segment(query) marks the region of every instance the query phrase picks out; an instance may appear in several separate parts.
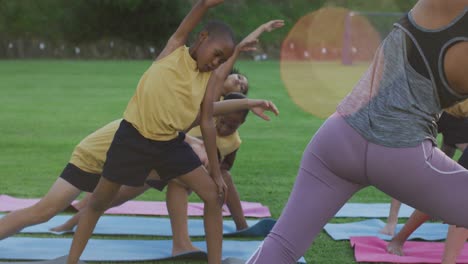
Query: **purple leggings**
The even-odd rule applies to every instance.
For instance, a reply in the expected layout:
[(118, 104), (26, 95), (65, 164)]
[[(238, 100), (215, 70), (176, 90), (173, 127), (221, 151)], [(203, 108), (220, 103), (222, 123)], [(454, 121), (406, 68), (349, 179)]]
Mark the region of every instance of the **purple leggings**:
[(392, 197), (422, 211), (447, 223), (465, 227), (468, 227), (468, 210), (465, 210), (468, 199), (468, 171), (448, 157), (428, 140), (418, 146), (409, 148), (391, 148), (370, 143), (348, 125), (342, 117), (335, 112), (322, 126), (306, 148), (292, 193), (278, 221), (271, 232), (247, 263), (252, 264), (283, 264), (295, 263), (308, 249), (319, 232), (353, 194), (364, 187), (372, 185)]

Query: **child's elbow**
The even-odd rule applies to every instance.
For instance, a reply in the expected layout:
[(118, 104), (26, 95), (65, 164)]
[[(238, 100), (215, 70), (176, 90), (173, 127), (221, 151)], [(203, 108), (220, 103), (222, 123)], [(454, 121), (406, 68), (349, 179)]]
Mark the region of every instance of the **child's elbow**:
[(202, 130), (214, 128), (214, 123), (212, 119), (213, 118), (207, 117), (203, 118), (203, 116), (200, 122), (200, 126)]
[(212, 125), (213, 121), (213, 110), (212, 108), (208, 109), (205, 108), (203, 112), (200, 116), (200, 125), (205, 125), (211, 123)]

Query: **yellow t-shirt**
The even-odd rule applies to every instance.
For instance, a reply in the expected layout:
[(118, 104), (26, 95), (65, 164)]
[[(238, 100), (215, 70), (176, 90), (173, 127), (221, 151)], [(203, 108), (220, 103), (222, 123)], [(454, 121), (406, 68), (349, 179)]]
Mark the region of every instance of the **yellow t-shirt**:
[[(240, 146), (242, 142), (239, 135), (238, 131), (236, 131), (236, 132), (230, 135), (224, 137), (216, 136), (216, 142), (218, 150), (221, 156), (221, 162), (228, 155), (232, 153), (237, 150)], [(201, 138), (202, 136), (201, 132), (201, 128), (199, 126), (192, 128), (187, 134), (191, 136)]]
[(89, 135), (80, 142), (75, 148), (73, 152), (71, 157), (70, 162), (71, 163), (84, 171), (100, 175), (102, 172), (107, 152), (112, 142), (114, 136), (119, 126), (122, 119), (119, 119), (112, 122), (101, 128)]
[(458, 118), (468, 118), (468, 100), (465, 100), (453, 106), (446, 109), (444, 110), (449, 114)]
[(196, 67), (196, 61), (190, 56), (188, 47), (182, 46), (167, 56), (159, 60), (154, 62), (141, 78), (135, 93), (131, 99), (124, 114), (124, 119), (131, 123), (139, 131), (141, 135), (149, 139), (160, 141), (167, 141), (176, 138), (179, 131), (184, 131), (193, 123), (200, 109), (200, 105), (204, 96), (206, 88), (211, 72), (199, 72)]

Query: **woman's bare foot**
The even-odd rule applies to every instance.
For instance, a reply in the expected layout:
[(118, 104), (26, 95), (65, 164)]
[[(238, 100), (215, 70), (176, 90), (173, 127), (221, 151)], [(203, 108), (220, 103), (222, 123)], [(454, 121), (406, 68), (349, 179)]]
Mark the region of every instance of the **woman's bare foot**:
[(380, 230), (379, 233), (387, 235), (394, 236), (395, 232), (396, 224), (386, 224), (385, 227)]
[(402, 248), (405, 241), (399, 241), (395, 239), (393, 239), (388, 243), (387, 247), (387, 251), (388, 253), (400, 256), (403, 256), (404, 254)]

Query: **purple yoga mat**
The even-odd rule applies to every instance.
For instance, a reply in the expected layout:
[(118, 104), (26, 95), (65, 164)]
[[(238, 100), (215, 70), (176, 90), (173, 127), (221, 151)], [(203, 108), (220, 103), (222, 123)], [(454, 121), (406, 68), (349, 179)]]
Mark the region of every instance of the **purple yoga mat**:
[[(167, 216), (168, 214), (165, 202), (157, 201), (128, 201), (120, 206), (109, 209), (104, 213), (109, 214), (119, 214), (142, 215), (156, 215)], [(7, 212), (31, 206), (39, 201), (39, 199), (31, 199), (17, 198), (6, 195), (0, 195), (0, 212)], [(241, 201), (245, 217), (257, 217), (255, 218), (271, 217), (269, 208), (259, 203)], [(189, 203), (188, 210), (188, 216), (202, 216), (204, 207), (203, 203)], [(225, 205), (223, 208), (223, 215), (228, 216), (231, 214)]]
[[(386, 248), (388, 242), (376, 237), (351, 237), (350, 241), (352, 247), (354, 247), (356, 262), (403, 263), (441, 263), (442, 256), (444, 251), (444, 242), (422, 242), (408, 241), (405, 243), (403, 248), (404, 256), (399, 256), (387, 253)], [(468, 263), (468, 243), (465, 243), (465, 245), (457, 260), (457, 264)]]

